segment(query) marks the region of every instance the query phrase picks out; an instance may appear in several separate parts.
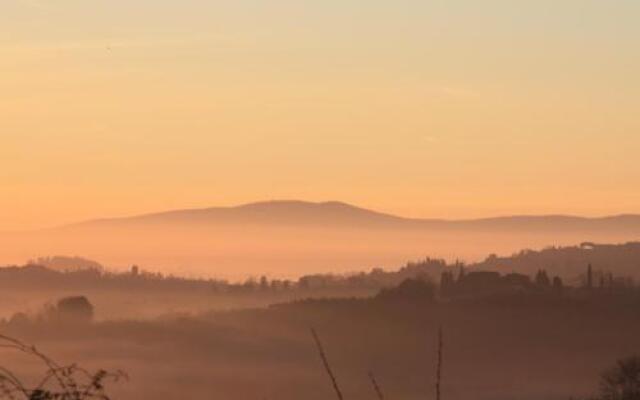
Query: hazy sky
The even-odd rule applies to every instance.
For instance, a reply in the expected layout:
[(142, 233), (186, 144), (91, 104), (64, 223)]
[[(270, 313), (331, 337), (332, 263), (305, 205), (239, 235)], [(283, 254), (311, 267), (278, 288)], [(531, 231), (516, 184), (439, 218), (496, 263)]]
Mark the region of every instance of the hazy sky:
[(100, 216), (113, 216), (176, 208), (224, 205), (276, 198), (339, 200), (410, 216), (466, 217), (520, 213), (570, 213), (591, 215), (640, 211), (640, 0), (395, 0), (261, 0), (0, 0), (0, 230), (44, 226)]

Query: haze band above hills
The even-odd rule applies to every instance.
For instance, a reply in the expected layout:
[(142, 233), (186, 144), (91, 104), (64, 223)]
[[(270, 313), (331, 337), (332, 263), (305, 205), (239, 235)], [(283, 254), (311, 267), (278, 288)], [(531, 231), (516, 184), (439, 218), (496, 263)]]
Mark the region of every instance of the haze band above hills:
[(467, 220), (422, 219), (406, 218), (365, 209), (339, 202), (269, 201), (238, 206), (174, 211), (122, 218), (93, 220), (51, 229), (2, 235), (4, 253), (0, 263), (20, 263), (29, 258), (57, 254), (80, 255), (96, 259), (109, 266), (123, 268), (135, 264), (169, 273), (206, 276), (240, 277), (250, 275), (295, 276), (312, 272), (346, 272), (380, 266), (395, 267), (409, 260), (430, 256), (473, 261), (481, 259), (492, 253), (509, 254), (524, 248), (538, 248), (555, 245), (570, 245), (586, 241), (616, 243), (640, 239), (640, 215), (626, 215), (592, 218), (559, 215), (537, 216), (513, 216)]

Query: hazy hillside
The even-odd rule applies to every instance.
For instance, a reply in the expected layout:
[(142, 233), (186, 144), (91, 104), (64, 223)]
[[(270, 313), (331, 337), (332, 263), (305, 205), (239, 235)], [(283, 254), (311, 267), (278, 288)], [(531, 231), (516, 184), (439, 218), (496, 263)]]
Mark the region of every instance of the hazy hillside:
[(250, 203), (233, 207), (216, 207), (200, 209), (177, 210), (130, 217), (93, 220), (67, 226), (66, 229), (128, 226), (138, 226), (147, 224), (170, 225), (265, 225), (292, 226), (308, 225), (320, 227), (377, 228), (461, 230), (460, 229), (496, 231), (531, 231), (546, 230), (573, 231), (594, 230), (640, 234), (640, 215), (625, 215), (590, 218), (562, 215), (522, 216), (511, 216), (464, 220), (453, 220), (408, 218), (382, 213), (335, 201), (319, 203), (289, 200)]
[(124, 268), (135, 263), (152, 269), (188, 275), (238, 277), (270, 271), (273, 276), (296, 276), (311, 272), (347, 272), (381, 266), (395, 267), (409, 260), (429, 256), (477, 261), (492, 253), (507, 255), (525, 248), (537, 249), (552, 245), (572, 245), (586, 241), (617, 243), (640, 239), (640, 216), (632, 215), (597, 218), (585, 218), (566, 216), (519, 216), (469, 220), (410, 219), (377, 212), (338, 202), (313, 203), (297, 201), (272, 201), (232, 207), (174, 211), (123, 218), (94, 220), (47, 230), (0, 235), (3, 245), (2, 263), (19, 263), (29, 259), (52, 254), (78, 255), (98, 260), (109, 267)]
[(135, 216), (127, 218), (103, 219), (90, 221), (68, 226), (67, 228), (105, 227), (112, 226), (153, 224), (188, 225), (235, 225), (239, 224), (254, 225), (261, 225), (268, 224), (297, 226), (302, 225), (329, 226), (382, 227), (412, 225), (421, 221), (408, 219), (364, 209), (340, 202), (332, 202), (316, 203), (293, 201), (272, 201), (252, 203), (233, 207), (217, 207), (201, 209), (179, 210)]
[(610, 273), (620, 277), (630, 277), (636, 279), (640, 278), (640, 243), (636, 242), (624, 243), (626, 244), (612, 245), (585, 243), (581, 246), (559, 247), (552, 247), (537, 251), (522, 251), (508, 257), (491, 256), (483, 261), (470, 266), (479, 270), (491, 270), (503, 272), (515, 271), (533, 276), (538, 270), (543, 269), (567, 279), (574, 284), (578, 284), (585, 279), (587, 265), (591, 264), (595, 275), (597, 279)]

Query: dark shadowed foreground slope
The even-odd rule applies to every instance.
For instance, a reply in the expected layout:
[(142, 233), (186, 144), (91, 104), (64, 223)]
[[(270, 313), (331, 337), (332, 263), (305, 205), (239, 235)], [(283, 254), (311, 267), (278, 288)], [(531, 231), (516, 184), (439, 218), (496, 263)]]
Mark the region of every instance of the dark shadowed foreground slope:
[(218, 312), (192, 317), (174, 317), (145, 322), (129, 321), (104, 322), (73, 327), (11, 324), (3, 329), (38, 344), (40, 348), (60, 358), (80, 362), (88, 368), (126, 369), (132, 379), (127, 385), (114, 387), (114, 398), (125, 400), (148, 398), (160, 399), (195, 398), (252, 399), (257, 398), (327, 400), (334, 396), (309, 332), (313, 326), (322, 338), (327, 355), (346, 399), (370, 400), (374, 395), (366, 372), (373, 371), (388, 398), (415, 399), (433, 398), (438, 326), (443, 326), (444, 340), (443, 398), (452, 400), (561, 399), (588, 395), (596, 390), (599, 372), (618, 358), (637, 352), (640, 327), (635, 303), (596, 299), (565, 299), (546, 297), (521, 298), (517, 301), (499, 301), (435, 303), (428, 298), (411, 297), (408, 302), (394, 295), (376, 299), (303, 301), (260, 310)]

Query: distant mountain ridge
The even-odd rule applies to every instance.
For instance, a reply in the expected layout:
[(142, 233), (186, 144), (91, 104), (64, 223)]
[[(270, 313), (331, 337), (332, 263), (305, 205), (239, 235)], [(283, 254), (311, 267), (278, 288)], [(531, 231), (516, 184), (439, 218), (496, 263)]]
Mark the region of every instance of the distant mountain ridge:
[(335, 201), (321, 202), (317, 203), (293, 200), (273, 200), (268, 201), (243, 204), (238, 206), (175, 210), (120, 218), (111, 218), (91, 220), (66, 226), (64, 227), (81, 227), (88, 226), (139, 223), (217, 223), (295, 224), (323, 223), (390, 224), (408, 222), (413, 220), (378, 212)]
[(627, 214), (599, 217), (584, 217), (568, 215), (519, 215), (469, 219), (456, 219), (416, 218), (404, 217), (372, 210), (337, 201), (313, 202), (294, 200), (272, 200), (227, 207), (217, 207), (175, 210), (127, 217), (97, 219), (64, 226), (62, 228), (70, 228), (112, 226), (138, 224), (246, 224), (338, 226), (342, 225), (367, 228), (384, 227), (423, 229), (518, 230), (539, 230), (554, 229), (569, 230), (596, 229), (634, 231), (640, 232), (640, 214)]
[(583, 242), (606, 243), (621, 243), (640, 240), (640, 215), (626, 215), (592, 218), (558, 215), (536, 216), (512, 216), (464, 220), (406, 218), (334, 201), (317, 203), (291, 200), (278, 200), (233, 206), (171, 211), (121, 218), (92, 220), (56, 228), (0, 235), (3, 251), (1, 263), (17, 263), (52, 254), (80, 255), (85, 258), (101, 260), (107, 266), (122, 268), (136, 264), (169, 273), (235, 277), (266, 274), (294, 276), (311, 272), (343, 272), (361, 270), (379, 266), (394, 267), (429, 255), (450, 260), (462, 259), (468, 262), (482, 261), (491, 253), (508, 255), (523, 249), (543, 249), (550, 246), (572, 246)]

